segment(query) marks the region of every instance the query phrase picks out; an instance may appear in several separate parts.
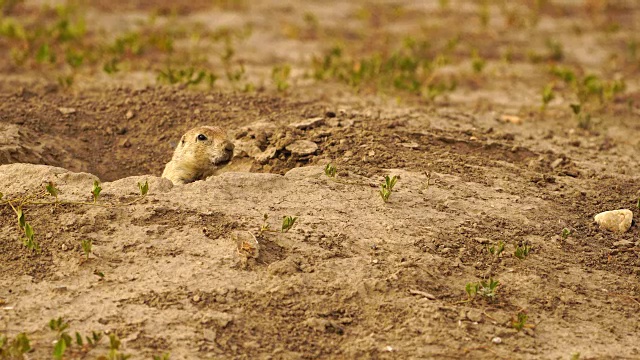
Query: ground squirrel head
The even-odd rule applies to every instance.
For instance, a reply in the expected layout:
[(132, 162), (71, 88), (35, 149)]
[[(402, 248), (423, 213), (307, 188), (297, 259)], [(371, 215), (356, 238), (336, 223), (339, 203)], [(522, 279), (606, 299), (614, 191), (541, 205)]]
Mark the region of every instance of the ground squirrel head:
[(162, 176), (169, 179), (175, 184), (182, 184), (200, 180), (212, 175), (220, 167), (229, 162), (233, 154), (234, 145), (227, 137), (225, 132), (221, 128), (212, 126), (201, 126), (188, 131), (183, 135), (174, 152), (172, 159), (166, 166)]

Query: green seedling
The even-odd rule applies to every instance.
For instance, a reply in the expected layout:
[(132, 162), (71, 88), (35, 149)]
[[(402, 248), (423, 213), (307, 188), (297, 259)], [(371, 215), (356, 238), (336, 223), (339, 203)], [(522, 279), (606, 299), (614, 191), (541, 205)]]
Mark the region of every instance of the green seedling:
[(561, 235), (562, 239), (566, 239), (572, 234), (572, 230), (571, 230), (567, 228), (563, 228)]
[(490, 300), (494, 300), (497, 295), (496, 292), (497, 288), (499, 285), (499, 281), (490, 278), (488, 282), (486, 281), (481, 281), (477, 293), (481, 295), (483, 297)]
[(114, 57), (104, 63), (103, 67), (103, 71), (108, 74), (113, 74), (118, 72), (119, 70), (118, 66), (119, 62), (119, 59)]
[(90, 239), (83, 239), (81, 242), (81, 246), (85, 255), (87, 260), (88, 260), (90, 255), (92, 252), (92, 240)]
[(141, 194), (141, 196), (146, 196), (148, 192), (149, 188), (148, 182), (146, 180), (144, 184), (141, 184), (139, 181), (138, 184), (137, 184)]
[(467, 293), (470, 301), (478, 295), (488, 300), (492, 301), (497, 297), (496, 291), (500, 282), (491, 278), (487, 281), (482, 281), (475, 283), (466, 283), (465, 290)]
[(467, 283), (465, 287), (465, 291), (467, 292), (469, 300), (475, 297), (478, 291), (479, 285), (478, 283)]
[(0, 335), (0, 359), (25, 359), (24, 353), (25, 354), (32, 351), (30, 341), (25, 333), (20, 333), (14, 338), (16, 339), (11, 340), (4, 335)]
[(120, 350), (121, 342), (117, 336), (117, 335), (113, 334), (109, 334), (109, 348), (110, 346), (109, 354), (107, 359), (110, 360), (125, 360), (131, 357), (131, 355), (121, 353)]
[(284, 216), (283, 219), (281, 232), (288, 232), (294, 225), (298, 217)]
[(490, 254), (497, 256), (498, 256), (503, 252), (505, 247), (505, 243), (501, 240), (497, 242), (497, 243), (490, 246), (487, 246), (487, 250), (488, 250)]
[(475, 49), (472, 53), (472, 67), (475, 73), (481, 73), (484, 68), (485, 68), (486, 62), (478, 53)]
[(575, 352), (571, 354), (570, 360), (580, 360), (581, 355), (580, 352)]
[(55, 198), (55, 202), (57, 203), (58, 202), (58, 198), (59, 190), (56, 188), (54, 183), (53, 182), (49, 182), (46, 186), (46, 190), (49, 194)]
[[(638, 200), (636, 204), (636, 206), (640, 211), (640, 198), (638, 198)], [(0, 199), (1, 197), (1, 192), (0, 194)]]
[(337, 172), (337, 168), (333, 165), (329, 163), (325, 166), (324, 171), (325, 175), (329, 177), (335, 177)]
[(389, 201), (388, 200), (390, 196), (397, 181), (397, 175), (390, 178), (387, 174), (385, 177), (385, 183), (381, 185), (380, 195), (385, 203)]
[(289, 87), (288, 79), (290, 75), (291, 69), (290, 65), (286, 64), (281, 66), (275, 66), (272, 70), (272, 79), (278, 91), (282, 92), (286, 91)]
[(517, 315), (517, 319), (512, 320), (512, 325), (516, 330), (521, 331), (527, 325), (526, 323), (528, 318), (527, 314), (523, 312), (519, 312)]
[(542, 104), (543, 102), (542, 108), (545, 109), (548, 105), (555, 97), (552, 84), (549, 84), (543, 89), (542, 94)]
[(53, 354), (53, 358), (57, 360), (63, 359), (66, 349), (72, 345), (72, 337), (65, 331), (69, 328), (69, 324), (60, 317), (57, 319), (51, 319), (49, 323), (49, 328), (53, 331), (57, 332), (57, 339), (54, 346)]
[(553, 75), (561, 79), (567, 84), (571, 84), (575, 83), (577, 78), (575, 74), (572, 70), (565, 67), (557, 66), (553, 66), (550, 71), (552, 75)]
[(21, 207), (18, 207), (16, 213), (18, 220), (18, 224), (21, 230), (24, 230), (25, 228), (26, 223), (24, 213)]
[(100, 193), (102, 190), (100, 183), (98, 180), (94, 180), (93, 188), (91, 192), (93, 196), (93, 200), (94, 204), (97, 203)]
[(263, 216), (263, 223), (260, 228), (260, 233), (262, 233), (268, 231), (272, 231), (269, 224), (267, 222), (268, 218), (268, 214), (265, 213)]
[(161, 355), (153, 355), (153, 360), (170, 360), (170, 353), (164, 353)]
[(104, 273), (96, 269), (95, 269), (93, 273), (94, 275), (98, 276), (99, 280), (104, 280), (105, 277)]
[(549, 59), (555, 61), (560, 61), (564, 59), (564, 52), (563, 47), (561, 43), (555, 40), (549, 39), (547, 39), (546, 44), (547, 48), (549, 51)]
[(480, 19), (481, 25), (485, 28), (489, 25), (490, 19), (490, 12), (489, 1), (485, 0), (481, 2), (478, 15)]
[(186, 68), (175, 70), (169, 66), (164, 70), (160, 70), (157, 76), (157, 81), (172, 84), (183, 84), (187, 86), (197, 85), (203, 83), (208, 84), (209, 87), (213, 87), (218, 78), (218, 76), (211, 72), (204, 70), (197, 70), (193, 67)]
[(527, 244), (523, 244), (516, 246), (516, 248), (514, 254), (518, 259), (523, 260), (528, 256), (531, 250), (531, 246)]
[(39, 243), (35, 240), (34, 235), (35, 235), (34, 231), (32, 227), (29, 223), (25, 223), (24, 229), (25, 237), (24, 239), (23, 237), (23, 245), (29, 249), (34, 251), (39, 254), (41, 249)]

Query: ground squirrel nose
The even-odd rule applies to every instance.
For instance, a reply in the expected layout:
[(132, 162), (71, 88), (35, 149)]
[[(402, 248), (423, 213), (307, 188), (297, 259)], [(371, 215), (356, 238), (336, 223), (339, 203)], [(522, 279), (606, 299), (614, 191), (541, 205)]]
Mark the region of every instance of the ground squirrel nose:
[(229, 142), (225, 145), (225, 150), (229, 151), (233, 151), (234, 150), (234, 146), (233, 143)]

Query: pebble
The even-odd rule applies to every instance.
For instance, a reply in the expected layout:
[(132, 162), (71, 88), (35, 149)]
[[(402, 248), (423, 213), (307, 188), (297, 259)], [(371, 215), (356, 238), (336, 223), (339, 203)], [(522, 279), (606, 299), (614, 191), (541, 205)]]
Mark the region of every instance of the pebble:
[(135, 115), (134, 114), (130, 109), (125, 115), (126, 119), (128, 120), (132, 119)]
[(470, 321), (475, 322), (480, 322), (482, 319), (482, 314), (480, 311), (473, 309), (467, 312), (466, 316)]
[(503, 341), (502, 340), (500, 337), (494, 337), (492, 340), (493, 343), (495, 344), (499, 344)]
[(558, 158), (550, 164), (551, 168), (554, 169), (561, 165), (564, 161), (564, 159), (562, 158)]
[(76, 109), (74, 108), (61, 107), (57, 109), (61, 114), (66, 115), (72, 114), (76, 112)]
[(318, 149), (318, 145), (312, 141), (306, 140), (298, 140), (286, 146), (286, 150), (290, 151), (292, 155), (301, 156), (310, 155), (315, 153)]
[(613, 246), (616, 247), (630, 247), (634, 246), (634, 242), (627, 240), (621, 240), (613, 243)]
[(323, 124), (324, 122), (324, 118), (322, 117), (318, 117), (314, 118), (306, 119), (300, 122), (290, 124), (290, 126), (299, 129), (303, 130), (312, 128)]
[(629, 230), (632, 223), (633, 217), (633, 212), (627, 209), (621, 209), (617, 210), (603, 212), (595, 215), (594, 219), (601, 229), (605, 229), (614, 232), (623, 233)]

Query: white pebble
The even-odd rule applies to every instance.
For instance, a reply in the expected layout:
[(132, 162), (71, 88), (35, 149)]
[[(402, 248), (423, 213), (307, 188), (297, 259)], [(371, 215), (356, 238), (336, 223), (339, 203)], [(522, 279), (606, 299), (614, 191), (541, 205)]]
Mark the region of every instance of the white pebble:
[(630, 227), (632, 223), (633, 217), (633, 212), (627, 209), (616, 210), (603, 212), (595, 215), (594, 219), (601, 229), (609, 230), (615, 232), (623, 233), (627, 231)]

